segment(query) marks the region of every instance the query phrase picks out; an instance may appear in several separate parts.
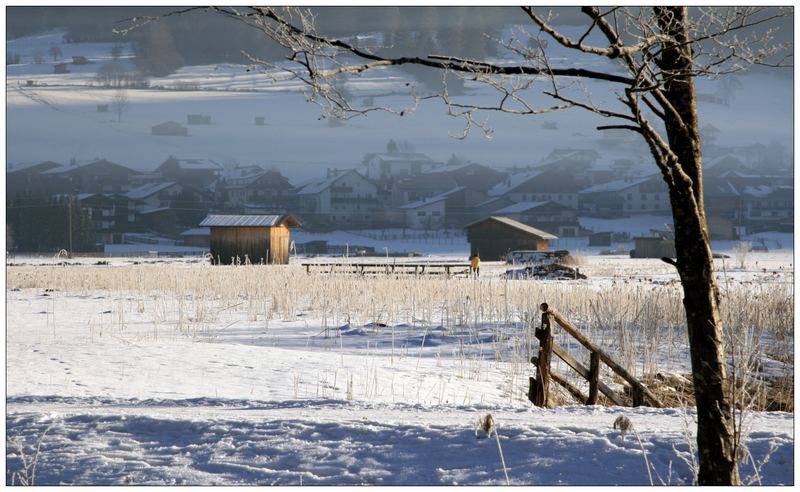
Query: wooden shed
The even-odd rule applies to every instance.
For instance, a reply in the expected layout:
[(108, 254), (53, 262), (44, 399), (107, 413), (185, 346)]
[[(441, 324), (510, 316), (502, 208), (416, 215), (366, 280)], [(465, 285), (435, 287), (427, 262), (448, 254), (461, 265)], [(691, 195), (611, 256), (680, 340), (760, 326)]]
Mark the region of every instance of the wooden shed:
[(635, 249), (630, 251), (630, 258), (660, 258), (664, 257), (675, 258), (676, 255), (674, 241), (661, 237), (634, 237)]
[(482, 260), (494, 261), (503, 259), (511, 250), (528, 250), (545, 251), (549, 248), (548, 241), (558, 239), (558, 237), (507, 217), (497, 216), (492, 216), (465, 226), (467, 233), (467, 238), (470, 243), (471, 255), (479, 254)]
[(230, 264), (239, 262), (243, 264), (247, 261), (252, 264), (289, 264), (290, 235), (289, 227), (299, 227), (299, 223), (291, 214), (275, 215), (211, 215), (207, 216), (198, 226), (210, 228), (210, 249), (213, 264)]

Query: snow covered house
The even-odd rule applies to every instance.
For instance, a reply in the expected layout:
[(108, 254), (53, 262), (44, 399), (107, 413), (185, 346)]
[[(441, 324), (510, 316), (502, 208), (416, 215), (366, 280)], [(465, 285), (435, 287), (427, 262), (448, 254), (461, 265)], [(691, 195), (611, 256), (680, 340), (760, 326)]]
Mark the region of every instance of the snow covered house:
[(244, 207), (248, 205), (257, 205), (261, 207), (284, 208), (289, 208), (294, 198), (293, 187), (287, 178), (277, 171), (268, 171), (258, 166), (246, 166), (225, 170), (215, 184), (214, 189), (217, 202), (229, 207)]
[(549, 246), (548, 241), (558, 239), (556, 236), (506, 217), (498, 216), (491, 216), (465, 226), (470, 247), (471, 255), (479, 254), (482, 260), (495, 261), (503, 259), (511, 250), (527, 250), (546, 251)]
[(216, 215), (212, 214), (207, 216), (200, 222), (199, 227), (210, 227), (210, 251), (213, 264), (249, 263), (254, 264), (288, 264), (289, 260), (290, 238), (289, 228), (294, 227), (299, 227), (300, 223), (290, 214), (274, 215)]
[(464, 206), (482, 202), (486, 200), (488, 191), (491, 187), (505, 178), (507, 174), (476, 163), (468, 163), (460, 165), (443, 167), (414, 176), (395, 181), (391, 187), (392, 204), (396, 205), (409, 203), (432, 197), (461, 186), (465, 191)]
[(576, 210), (579, 206), (579, 192), (581, 188), (572, 173), (558, 169), (550, 169), (542, 171), (528, 171), (513, 175), (492, 187), (488, 192), (491, 197), (506, 196), (515, 202), (536, 202), (551, 201)]
[(392, 179), (403, 178), (417, 175), (423, 172), (432, 170), (443, 165), (443, 163), (434, 161), (427, 155), (420, 153), (394, 151), (390, 151), (385, 153), (374, 153), (366, 154), (363, 159), (362, 164), (365, 177), (372, 180), (384, 182)]
[(136, 210), (141, 211), (150, 210), (158, 208), (169, 207), (171, 203), (183, 190), (183, 186), (173, 181), (168, 181), (164, 182), (146, 184), (133, 189), (127, 192), (125, 196), (135, 204)]
[(377, 185), (354, 170), (334, 170), (329, 170), (328, 178), (313, 181), (302, 186), (298, 191), (299, 213), (304, 220), (315, 225), (326, 227), (338, 226), (361, 227), (372, 224), (372, 213), (378, 206), (378, 189)]
[(72, 160), (69, 165), (52, 168), (42, 172), (37, 176), (49, 180), (51, 185), (61, 193), (72, 193), (76, 190), (92, 193), (118, 193), (126, 191), (129, 187), (130, 177), (137, 173), (133, 169), (114, 163), (105, 159), (98, 159), (84, 162)]
[(208, 186), (214, 182), (223, 169), (220, 165), (213, 161), (206, 159), (185, 159), (171, 156), (155, 169), (155, 173), (159, 175), (162, 179), (175, 181), (184, 185), (193, 185), (199, 187), (204, 187)]
[(405, 227), (412, 229), (440, 229), (444, 227), (445, 221), (445, 215), (446, 197), (439, 196), (410, 203), (399, 207), (405, 214)]
[(597, 217), (618, 217), (639, 214), (651, 214), (656, 215), (669, 214), (671, 209), (667, 187), (660, 175), (655, 175), (648, 177), (617, 180), (589, 187), (579, 192), (581, 210)]

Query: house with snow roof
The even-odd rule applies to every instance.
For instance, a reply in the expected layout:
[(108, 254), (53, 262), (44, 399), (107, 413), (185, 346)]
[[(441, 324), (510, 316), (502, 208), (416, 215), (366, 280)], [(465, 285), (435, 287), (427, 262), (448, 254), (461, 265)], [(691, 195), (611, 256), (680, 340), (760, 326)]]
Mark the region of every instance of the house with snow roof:
[(296, 195), (293, 187), (287, 178), (277, 171), (264, 169), (258, 166), (246, 166), (224, 170), (214, 186), (215, 201), (229, 208), (239, 208), (249, 206), (257, 206), (261, 208), (287, 209), (293, 207)]
[(395, 181), (391, 186), (392, 204), (396, 205), (409, 203), (432, 197), (456, 188), (461, 188), (465, 190), (464, 196), (465, 206), (485, 201), (488, 197), (487, 192), (491, 187), (505, 178), (507, 174), (476, 163), (467, 163), (459, 165), (443, 167), (414, 176)]
[(184, 185), (192, 185), (200, 188), (204, 188), (212, 184), (223, 169), (221, 165), (209, 159), (192, 159), (178, 158), (171, 156), (156, 168), (155, 172), (164, 180), (168, 180), (175, 181)]
[(373, 222), (372, 213), (379, 206), (378, 197), (378, 186), (355, 170), (341, 170), (331, 169), (325, 179), (316, 180), (306, 183), (300, 187), (297, 193), (298, 199), (298, 216), (302, 218), (304, 224), (326, 227), (363, 227), (369, 225)]
[(39, 177), (46, 180), (61, 193), (72, 193), (76, 190), (93, 193), (120, 193), (129, 189), (130, 178), (137, 172), (127, 167), (104, 159), (96, 159), (87, 161), (80, 161), (72, 160), (69, 164), (58, 167), (54, 167), (39, 173)]
[(136, 211), (145, 212), (155, 209), (169, 207), (171, 203), (183, 190), (183, 186), (176, 182), (172, 181), (164, 181), (166, 182), (151, 183), (143, 185), (128, 191), (125, 195), (132, 203)]
[(46, 161), (42, 162), (38, 162), (13, 165), (9, 163), (7, 167), (6, 178), (6, 184), (7, 198), (12, 199), (19, 195), (41, 194), (47, 196), (51, 195), (59, 191), (59, 187), (51, 189), (48, 186), (48, 180), (44, 180), (39, 177), (40, 173), (63, 166), (64, 165), (51, 161)]
[(489, 189), (488, 194), (494, 197), (505, 196), (514, 202), (538, 202), (551, 201), (576, 210), (579, 208), (579, 192), (581, 188), (576, 181), (573, 174), (559, 169), (549, 169), (545, 170), (536, 170), (523, 172), (510, 176)]
[(456, 187), (437, 195), (403, 205), (399, 207), (405, 216), (405, 227), (416, 229), (433, 229), (447, 227), (461, 227), (470, 221), (471, 217), (465, 204), (465, 200), (467, 189), (463, 187)]
[(660, 175), (652, 175), (648, 177), (621, 179), (589, 187), (579, 192), (581, 206), (581, 211), (596, 217), (619, 217), (640, 214), (662, 215), (671, 213), (668, 191), (665, 183)]
[(437, 167), (443, 166), (443, 163), (434, 161), (428, 156), (422, 153), (404, 152), (395, 150), (382, 153), (370, 153), (365, 155), (363, 159), (361, 169), (363, 172), (363, 176), (374, 181), (383, 182), (387, 182), (393, 179), (403, 178), (417, 175), (423, 172), (432, 170)]
[(794, 206), (794, 187), (789, 185), (772, 186), (766, 185), (755, 185), (742, 187), (743, 215), (748, 227), (747, 232), (751, 233), (765, 231), (793, 232)]

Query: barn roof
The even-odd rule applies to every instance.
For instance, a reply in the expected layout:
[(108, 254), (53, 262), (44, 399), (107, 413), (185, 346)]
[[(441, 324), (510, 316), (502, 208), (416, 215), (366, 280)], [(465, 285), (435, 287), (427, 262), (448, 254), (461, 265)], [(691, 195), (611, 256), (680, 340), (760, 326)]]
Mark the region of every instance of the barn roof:
[(506, 217), (498, 216), (491, 216), (472, 223), (465, 226), (466, 230), (480, 224), (489, 221), (495, 221), (519, 230), (528, 234), (534, 235), (542, 239), (549, 240), (553, 240), (558, 239), (558, 237), (549, 233), (543, 231)]
[(301, 225), (291, 214), (271, 215), (222, 215), (210, 214), (198, 225), (201, 227), (272, 227), (285, 224), (290, 227), (297, 227)]

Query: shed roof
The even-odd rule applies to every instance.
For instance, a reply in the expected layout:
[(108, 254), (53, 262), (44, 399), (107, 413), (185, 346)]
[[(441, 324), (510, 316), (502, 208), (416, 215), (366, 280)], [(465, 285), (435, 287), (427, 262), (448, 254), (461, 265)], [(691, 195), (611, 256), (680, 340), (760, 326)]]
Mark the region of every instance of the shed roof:
[(495, 221), (519, 230), (528, 234), (534, 235), (546, 240), (553, 240), (558, 239), (558, 237), (549, 233), (543, 231), (506, 217), (500, 216), (491, 216), (472, 223), (465, 226), (466, 230), (487, 221)]
[(289, 227), (297, 227), (301, 225), (291, 214), (271, 215), (222, 215), (210, 214), (198, 225), (201, 227), (272, 227), (285, 224)]

